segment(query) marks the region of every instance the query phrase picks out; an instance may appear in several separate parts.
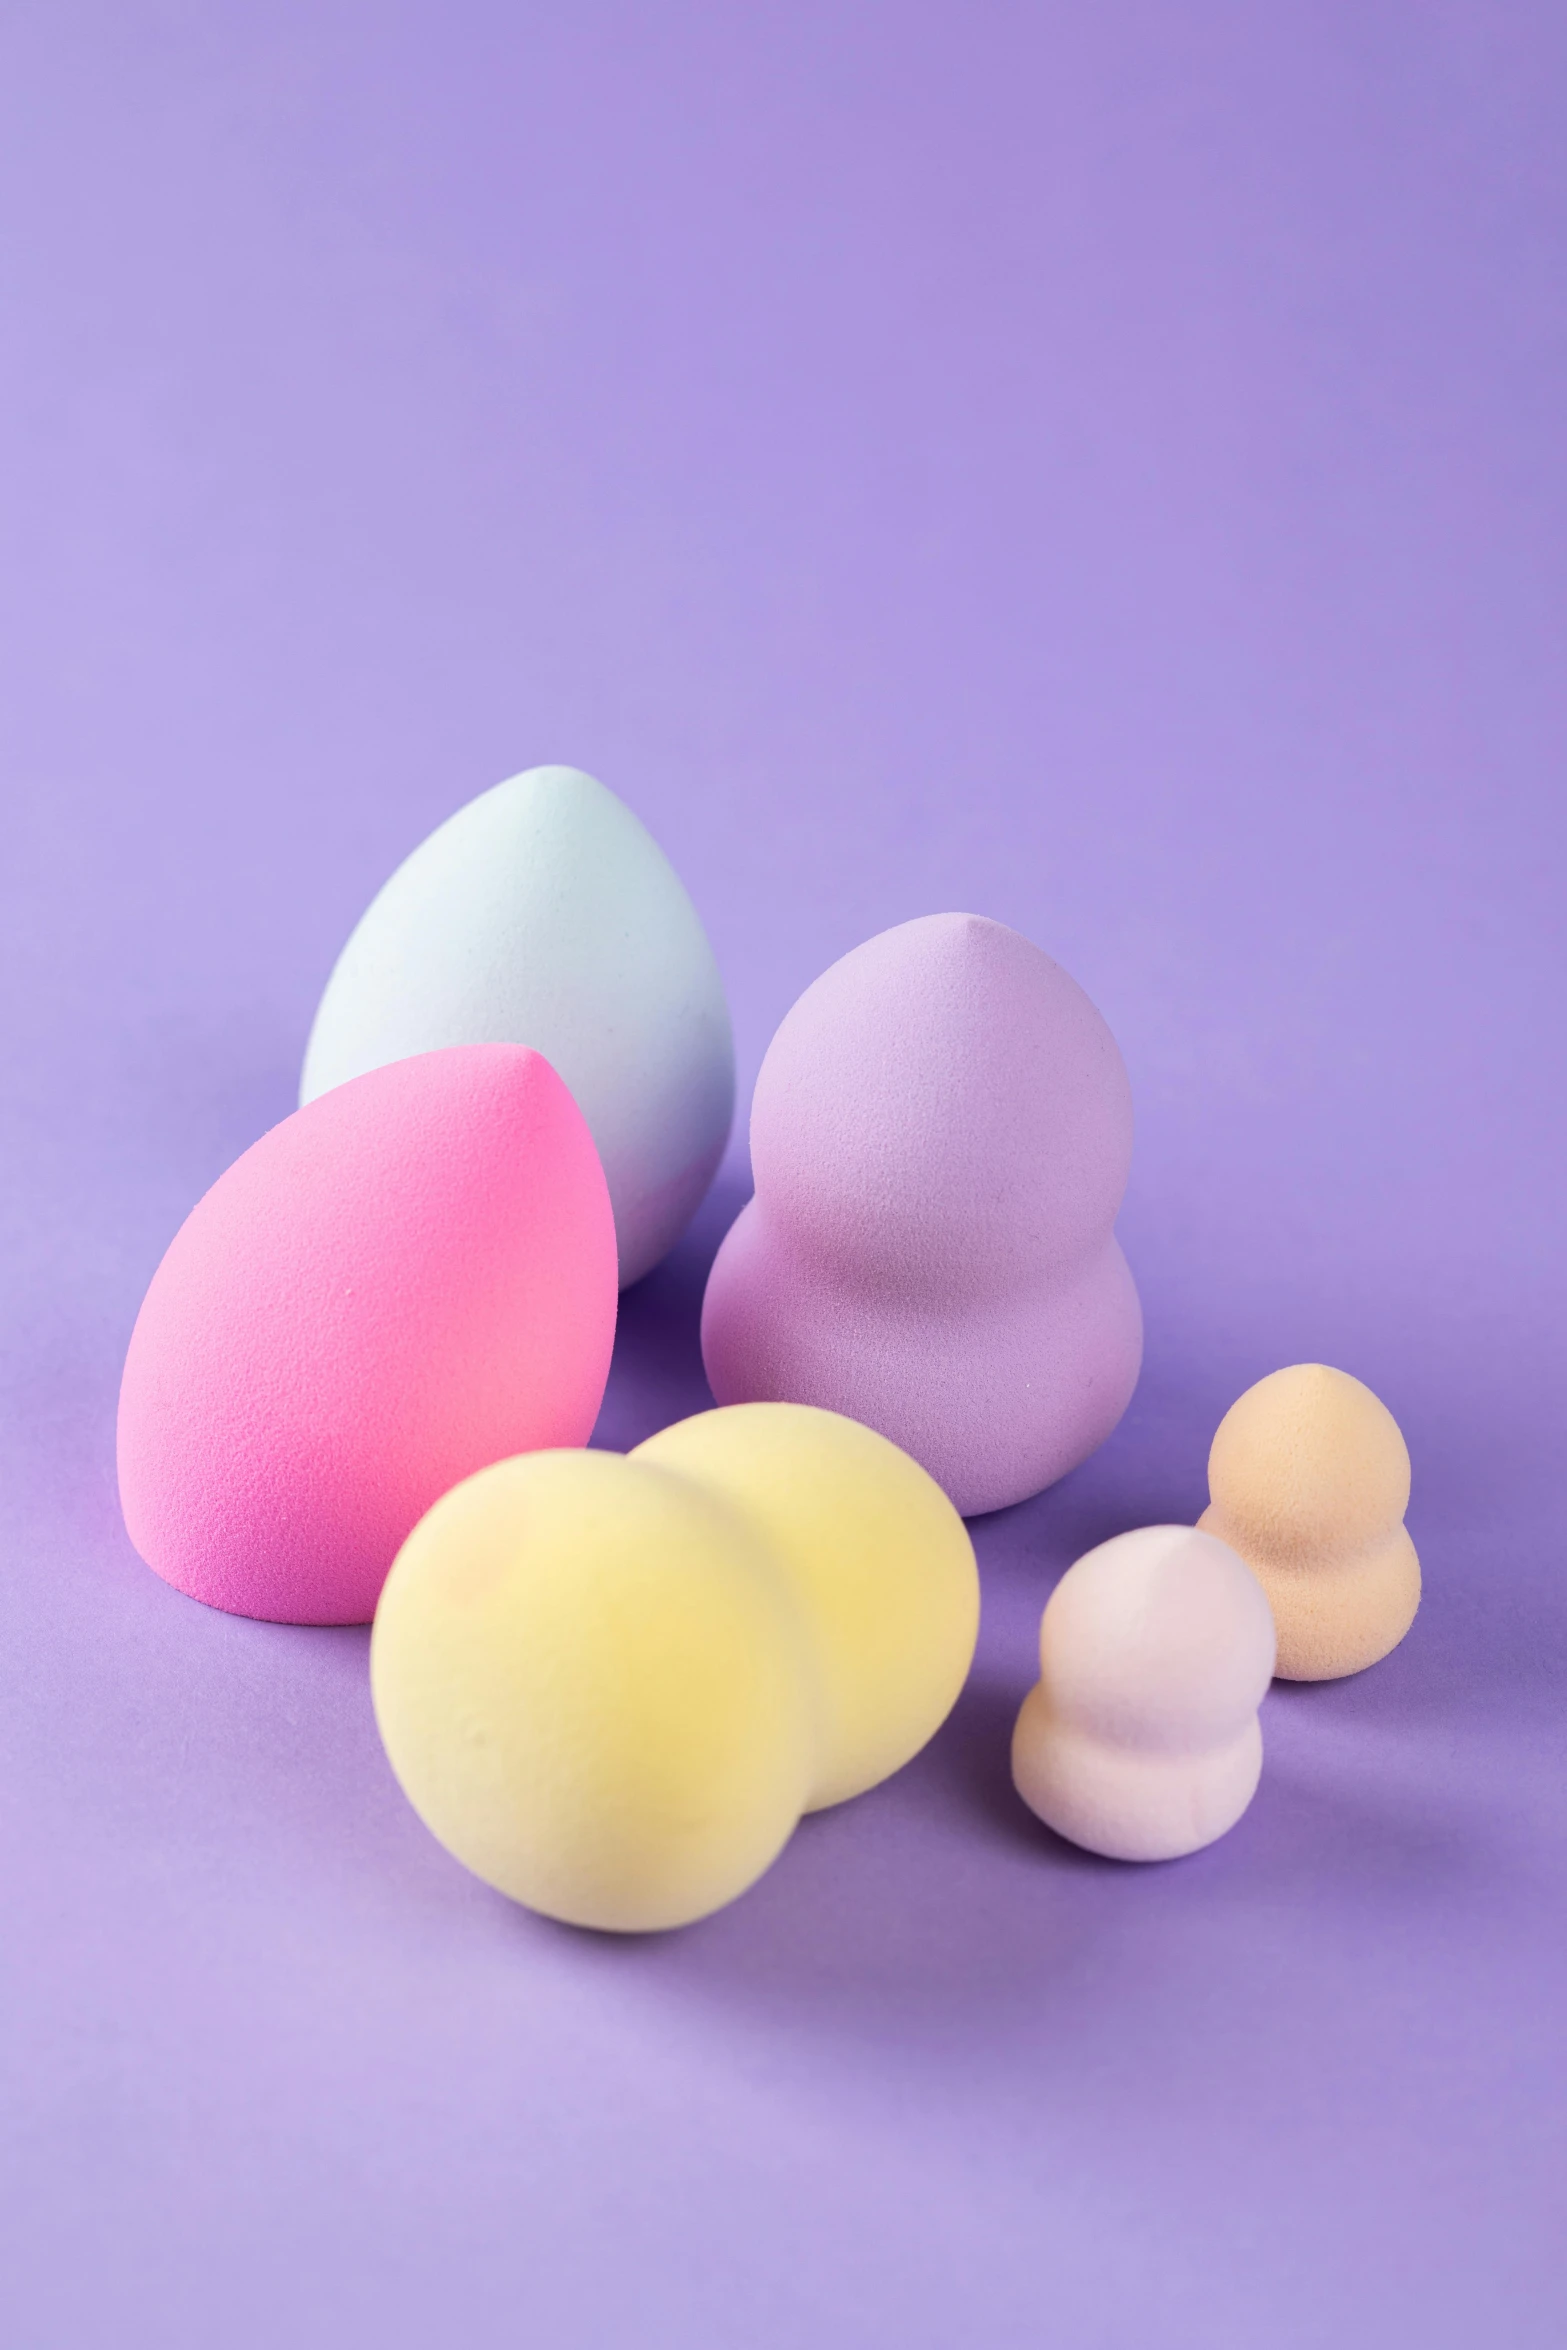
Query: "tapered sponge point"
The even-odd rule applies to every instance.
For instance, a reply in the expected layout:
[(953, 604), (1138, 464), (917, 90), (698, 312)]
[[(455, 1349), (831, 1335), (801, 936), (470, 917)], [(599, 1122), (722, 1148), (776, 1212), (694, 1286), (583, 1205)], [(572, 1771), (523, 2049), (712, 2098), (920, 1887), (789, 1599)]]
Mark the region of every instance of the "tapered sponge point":
[(130, 1339), (118, 1407), (118, 1468), (125, 1524), (141, 1557), (181, 1591), (230, 1612), (299, 1623), (368, 1622), (398, 1547), (439, 1494), (480, 1467), (528, 1449), (585, 1443), (605, 1392), (616, 1319), (616, 1254), (609, 1194), (583, 1115), (543, 1057), (516, 1044), (483, 1044), (411, 1056), (339, 1086), (281, 1122), (235, 1162), (190, 1213), (155, 1272)]

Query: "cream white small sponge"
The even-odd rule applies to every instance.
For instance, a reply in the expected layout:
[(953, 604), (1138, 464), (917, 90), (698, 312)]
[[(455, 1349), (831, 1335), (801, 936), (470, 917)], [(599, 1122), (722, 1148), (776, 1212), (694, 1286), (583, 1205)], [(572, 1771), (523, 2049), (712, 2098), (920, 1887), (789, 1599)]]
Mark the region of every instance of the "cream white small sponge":
[(463, 807), (414, 850), (377, 895), (341, 953), (318, 1009), (303, 1065), (302, 1103), (378, 1065), (443, 1046), (498, 1041), (531, 1045), (558, 1070), (586, 1119), (605, 1171), (615, 1218), (622, 1287), (664, 1256), (699, 1204), (723, 1152), (733, 1115), (734, 1065), (729, 1015), (714, 957), (691, 901), (668, 861), (631, 810), (592, 777), (568, 766), (541, 766), (503, 782)]
[(1296, 1681), (1342, 1677), (1376, 1663), (1401, 1641), (1413, 1621), (1422, 1592), (1418, 1555), (1404, 1525), (1412, 1481), (1407, 1447), (1393, 1415), (1368, 1387), (1340, 1370), (1313, 1363), (1280, 1369), (1254, 1385), (1230, 1408), (1217, 1431), (1209, 1457), (1210, 1505), (1198, 1523), (1230, 1544), (1250, 1565), (1272, 1604), (1278, 1635), (1277, 1674)]
[(1266, 1598), (1254, 1575), (1224, 1542), (1191, 1527), (1157, 1526), (1124, 1533), (1082, 1556), (1065, 1574), (1045, 1607), (1040, 1634), (1041, 1678), (1025, 1701), (1016, 1724), (1012, 1755), (1014, 1782), (1027, 1805), (1057, 1833), (1093, 1852), (1128, 1861), (1164, 1860), (1195, 1851), (1224, 1834), (1246, 1810), (1258, 1783), (1263, 1749), (1257, 1711), (1274, 1669), (1274, 1628)]
[(508, 1896), (567, 1923), (625, 1932), (689, 1923), (735, 1898), (771, 1864), (803, 1812), (863, 1791), (905, 1763), (941, 1725), (965, 1679), (978, 1631), (978, 1579), (968, 1533), (937, 1485), (893, 1446), (860, 1425), (807, 1407), (759, 1405), (706, 1413), (664, 1431), (626, 1457), (594, 1451), (537, 1453), (483, 1470), (440, 1500), (408, 1538), (386, 1582), (371, 1641), (371, 1681), (377, 1720), (395, 1775), (425, 1824), (460, 1861)]

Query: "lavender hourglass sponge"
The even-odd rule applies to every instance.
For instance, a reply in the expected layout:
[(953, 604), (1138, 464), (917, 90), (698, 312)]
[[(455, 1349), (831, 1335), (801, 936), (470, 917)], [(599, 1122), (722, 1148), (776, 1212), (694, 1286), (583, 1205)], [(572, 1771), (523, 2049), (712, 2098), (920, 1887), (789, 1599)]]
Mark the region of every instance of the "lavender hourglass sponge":
[(998, 1508), (1042, 1489), (1086, 1457), (1115, 1427), (1134, 1389), (1142, 1350), (1138, 1295), (1112, 1229), (1128, 1172), (1133, 1117), (1126, 1071), (1108, 1026), (1078, 985), (1039, 949), (997, 921), (952, 912), (908, 922), (857, 947), (810, 986), (784, 1019), (762, 1064), (750, 1124), (756, 1194), (723, 1243), (707, 1286), (701, 1338), (709, 1377), (719, 1403), (766, 1399), (814, 1404), (860, 1419), (914, 1455), (967, 1515)]

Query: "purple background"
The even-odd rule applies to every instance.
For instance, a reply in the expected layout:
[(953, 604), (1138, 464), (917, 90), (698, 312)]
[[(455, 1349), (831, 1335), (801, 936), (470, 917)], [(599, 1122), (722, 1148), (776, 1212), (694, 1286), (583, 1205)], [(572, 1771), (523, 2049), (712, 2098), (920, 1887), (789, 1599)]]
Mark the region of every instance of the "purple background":
[[(0, 2104), (5, 2332), (17, 2344), (909, 2345), (1557, 2344), (1562, 2340), (1567, 1842), (1560, 1528), (1567, 15), (1557, 6), (1332, 4), (434, 5), (14, 0), (0, 12), (2, 1335), (0, 1342)], [(881, 926), (950, 905), (1014, 922), (1083, 980), (1122, 1040), (1141, 1118), (1123, 1235), (1149, 1310), (1145, 1383), (1112, 1444), (1054, 1494), (978, 1525), (987, 1611), (976, 1678), (947, 1730), (897, 1781), (802, 1832), (750, 1897), (686, 1935), (629, 1944), (553, 1930), (470, 1882), (419, 1829), (382, 1764), (366, 1696), (365, 1640), (211, 1615), (140, 1568), (118, 1525), (110, 1428), (123, 1342), (156, 1258), (200, 1190), (290, 1103), (309, 1012), (341, 938), (392, 864), (457, 803), (539, 759), (587, 765), (644, 815), (693, 888), (733, 994), (745, 1091), (776, 1019), (820, 967)], [(1054, 1843), (1011, 1797), (1005, 1750), (1045, 1591), (1077, 1550), (1124, 1525), (1196, 1513), (1216, 1418), (1255, 1376), (1303, 1356), (1345, 1365), (1383, 1394), (1409, 1434), (1428, 1600), (1405, 1647), (1365, 1678), (1270, 1696), (1262, 1792), (1227, 1841), (1168, 1869), (1122, 1870)], [(629, 1298), (601, 1440), (620, 1444), (705, 1401), (694, 1330), (704, 1262), (745, 1187), (739, 1154), (681, 1254)]]

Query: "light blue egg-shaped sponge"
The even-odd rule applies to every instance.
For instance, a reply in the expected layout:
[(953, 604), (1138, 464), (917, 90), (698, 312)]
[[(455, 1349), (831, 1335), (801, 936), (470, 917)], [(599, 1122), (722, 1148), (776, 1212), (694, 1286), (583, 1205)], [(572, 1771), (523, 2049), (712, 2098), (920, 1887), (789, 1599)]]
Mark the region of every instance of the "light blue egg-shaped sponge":
[(430, 1049), (507, 1041), (540, 1051), (567, 1084), (587, 1122), (604, 1168), (614, 1212), (622, 1287), (650, 1269), (673, 1244), (707, 1189), (729, 1135), (735, 1093), (729, 1013), (712, 950), (689, 897), (666, 857), (631, 810), (595, 779), (569, 766), (540, 766), (503, 782), (463, 807), (416, 848), (382, 888), (351, 935), (330, 977), (310, 1035), (301, 1083), (301, 1103), (374, 1068)]

